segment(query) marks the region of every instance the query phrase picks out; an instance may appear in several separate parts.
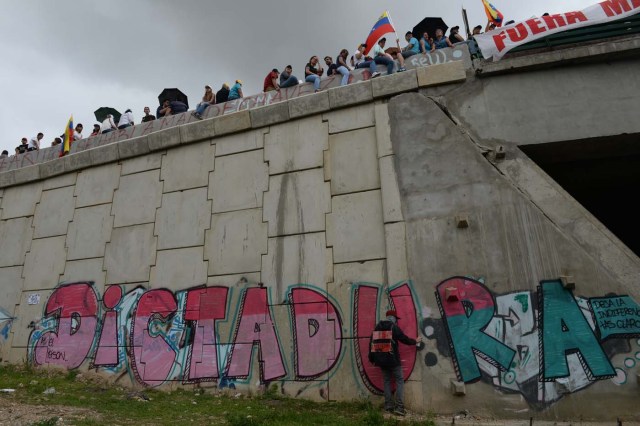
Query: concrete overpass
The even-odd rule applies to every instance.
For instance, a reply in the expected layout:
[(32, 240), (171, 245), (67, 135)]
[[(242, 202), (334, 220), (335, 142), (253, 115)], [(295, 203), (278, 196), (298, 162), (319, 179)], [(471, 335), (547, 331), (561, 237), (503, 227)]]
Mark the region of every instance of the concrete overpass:
[(369, 334), (378, 317), (391, 305), (403, 313), (400, 323), (406, 333), (425, 337), (426, 349), (402, 348), (409, 409), (447, 413), (466, 409), (479, 416), (608, 419), (619, 417), (637, 420), (640, 315), (638, 283), (640, 262), (624, 230), (634, 229), (633, 217), (614, 196), (604, 214), (584, 208), (612, 194), (626, 193), (637, 182), (635, 140), (640, 128), (635, 112), (639, 104), (638, 37), (487, 63), (448, 51), (441, 64), (423, 67), (435, 58), (416, 58), (411, 71), (352, 84), (305, 96), (305, 86), (289, 97), (223, 106), (204, 121), (191, 122), (188, 115), (175, 117), (78, 144), (71, 155), (57, 160), (47, 150), (0, 163), (0, 351), (3, 361), (94, 371), (112, 379), (163, 388), (199, 386), (234, 387), (248, 391), (273, 382), (287, 395), (314, 399), (338, 400), (379, 395), (382, 385), (379, 371), (366, 360)]

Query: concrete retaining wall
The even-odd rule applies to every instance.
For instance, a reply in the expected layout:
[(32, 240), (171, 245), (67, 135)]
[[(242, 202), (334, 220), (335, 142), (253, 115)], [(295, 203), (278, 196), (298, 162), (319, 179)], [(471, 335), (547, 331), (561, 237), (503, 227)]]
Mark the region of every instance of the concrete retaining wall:
[[(183, 386), (231, 388), (252, 392), (274, 382), (287, 395), (322, 400), (379, 398), (382, 387), (381, 371), (367, 361), (368, 338), (375, 323), (389, 306), (401, 311), (400, 325), (409, 336), (423, 336), (427, 345), (423, 351), (401, 345), (408, 408), (450, 413), (466, 409), (476, 414), (505, 417), (592, 418), (637, 417), (640, 309), (636, 303), (640, 261), (522, 154), (510, 150), (504, 160), (485, 147), (490, 145), (447, 111), (446, 94), (479, 83), (467, 78), (463, 63), (448, 63), (377, 79), (174, 128), (80, 152), (58, 160), (0, 174), (0, 354), (4, 361), (93, 371), (129, 385), (168, 388)], [(443, 96), (433, 99), (420, 92), (439, 91)]]

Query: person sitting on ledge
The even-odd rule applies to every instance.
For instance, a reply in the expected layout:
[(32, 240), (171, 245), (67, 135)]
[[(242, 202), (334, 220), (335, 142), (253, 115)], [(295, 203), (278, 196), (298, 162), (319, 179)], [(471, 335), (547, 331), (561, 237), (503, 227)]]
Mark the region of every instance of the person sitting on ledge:
[(341, 74), (342, 76), (341, 82), (341, 86), (344, 86), (348, 84), (349, 80), (351, 74), (350, 69), (347, 64), (348, 53), (348, 49), (342, 49), (336, 58), (337, 66), (337, 72)]
[(34, 151), (39, 150), (40, 146), (40, 141), (41, 141), (43, 137), (43, 133), (38, 133), (36, 137), (31, 138), (28, 143), (28, 146), (27, 150), (30, 151)]
[(51, 147), (54, 147), (61, 144), (62, 143), (62, 139), (59, 137), (55, 137), (51, 144)]
[(229, 96), (228, 99), (229, 101), (238, 99), (243, 98), (242, 85), (242, 81), (240, 80), (236, 80), (235, 84), (232, 86), (229, 92)]
[(459, 26), (455, 26), (450, 29), (449, 41), (453, 44), (465, 41), (463, 37), (459, 34)]
[(108, 133), (112, 131), (117, 129), (117, 127), (115, 123), (111, 114), (107, 114), (106, 118), (103, 121), (101, 126), (102, 132), (103, 134)]
[(420, 49), (421, 53), (426, 54), (435, 51), (435, 46), (432, 39), (429, 36), (428, 32), (424, 32), (422, 37), (420, 40)]
[(284, 70), (280, 75), (280, 88), (285, 88), (294, 86), (299, 84), (297, 77), (293, 76), (292, 73), (292, 67), (291, 65), (287, 65)]
[(265, 78), (263, 84), (263, 92), (275, 91), (280, 90), (280, 86), (278, 80), (279, 72), (277, 68), (274, 68)]
[(28, 151), (28, 141), (26, 137), (23, 137), (21, 140), (21, 144), (17, 147), (15, 149), (15, 155), (25, 153)]
[(223, 103), (228, 101), (229, 91), (229, 86), (227, 83), (223, 83), (221, 89), (216, 93), (215, 98), (215, 103), (218, 104)]
[(377, 68), (376, 64), (374, 60), (365, 56), (364, 51), (367, 47), (367, 43), (363, 43), (358, 46), (357, 51), (353, 54), (355, 55), (351, 58), (351, 62), (355, 69), (369, 68), (371, 74), (371, 78), (379, 77), (380, 73), (375, 69)]
[(387, 74), (389, 75), (394, 73), (395, 62), (392, 56), (384, 51), (384, 46), (386, 42), (386, 38), (382, 37), (376, 44), (373, 49), (374, 60), (376, 64), (387, 65)]
[(134, 125), (134, 118), (131, 109), (127, 109), (121, 116), (119, 121), (118, 124), (118, 129), (123, 129)]
[(436, 49), (440, 49), (448, 47), (452, 47), (452, 43), (451, 42), (448, 38), (444, 36), (444, 33), (442, 29), (436, 29), (436, 39), (434, 40), (434, 44)]
[[(417, 39), (413, 35), (411, 31), (408, 31), (405, 35), (405, 39), (409, 44), (403, 48), (399, 56), (401, 55), (403, 59), (409, 58), (409, 57), (420, 53), (420, 45)], [(399, 45), (399, 40), (398, 43)]]
[(319, 63), (318, 57), (314, 55), (310, 58), (309, 62), (305, 65), (305, 81), (308, 82), (313, 83), (315, 91), (316, 92), (320, 91), (320, 85), (321, 77), (323, 73), (323, 68), (318, 65)]
[(207, 84), (205, 87), (205, 92), (203, 96), (202, 101), (197, 105), (196, 110), (192, 113), (197, 119), (202, 119), (202, 115), (206, 109), (210, 105), (215, 104), (215, 95), (212, 90), (211, 86)]
[(101, 125), (99, 124), (94, 124), (93, 126), (93, 130), (91, 134), (90, 133), (90, 137), (96, 136), (100, 134), (101, 132)]
[(155, 116), (150, 114), (150, 109), (147, 105), (145, 108), (144, 106), (144, 116), (142, 119), (141, 123), (143, 123), (155, 120), (156, 118)]

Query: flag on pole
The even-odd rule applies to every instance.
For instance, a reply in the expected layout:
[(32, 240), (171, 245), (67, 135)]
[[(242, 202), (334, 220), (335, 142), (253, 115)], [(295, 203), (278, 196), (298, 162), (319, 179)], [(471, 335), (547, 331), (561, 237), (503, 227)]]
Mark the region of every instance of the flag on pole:
[(66, 126), (65, 131), (63, 135), (63, 142), (61, 145), (61, 150), (59, 156), (61, 157), (65, 155), (69, 152), (71, 144), (73, 140), (74, 134), (73, 120), (73, 116), (71, 115), (69, 120)]
[(372, 48), (375, 43), (385, 34), (393, 32), (395, 33), (395, 29), (392, 24), (390, 18), (388, 11), (385, 11), (379, 18), (372, 28), (371, 31), (366, 40), (367, 47), (364, 52), (366, 56)]
[(482, 0), (488, 20), (493, 23), (499, 28), (502, 24), (504, 19), (503, 14), (499, 11), (487, 0)]

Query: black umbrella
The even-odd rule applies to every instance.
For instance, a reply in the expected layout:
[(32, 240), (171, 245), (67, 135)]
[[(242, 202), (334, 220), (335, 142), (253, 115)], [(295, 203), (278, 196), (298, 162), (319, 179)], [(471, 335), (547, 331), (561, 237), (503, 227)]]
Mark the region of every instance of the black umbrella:
[(158, 97), (161, 106), (165, 100), (174, 101), (179, 101), (184, 103), (188, 107), (188, 97), (182, 92), (176, 88), (165, 88)]
[(426, 17), (419, 23), (413, 28), (412, 32), (414, 37), (418, 39), (422, 38), (424, 32), (427, 32), (430, 37), (435, 39), (435, 33), (436, 29), (441, 29), (445, 35), (448, 28), (447, 24), (439, 17)]
[(94, 111), (95, 118), (96, 117), (97, 122), (102, 122), (106, 119), (108, 114), (112, 114), (115, 124), (119, 121), (121, 115), (122, 114), (115, 109), (110, 107), (101, 107)]

